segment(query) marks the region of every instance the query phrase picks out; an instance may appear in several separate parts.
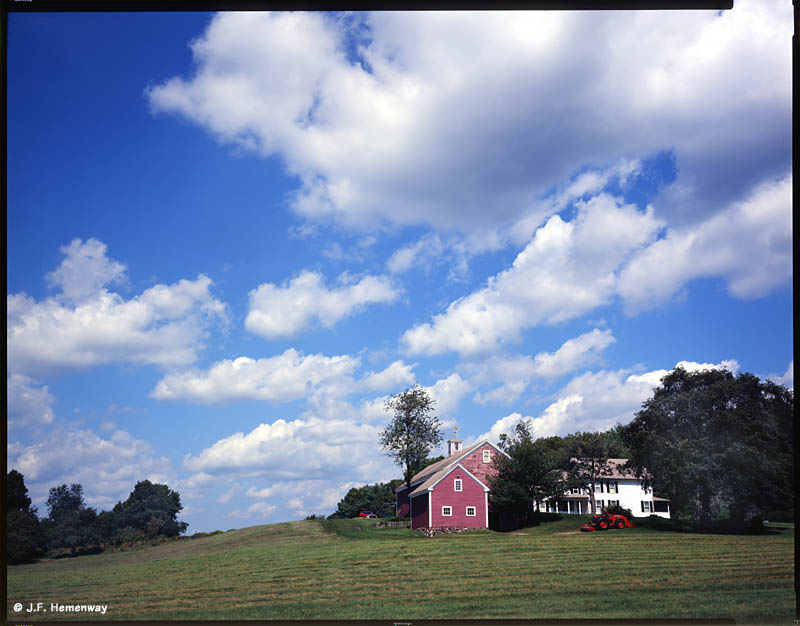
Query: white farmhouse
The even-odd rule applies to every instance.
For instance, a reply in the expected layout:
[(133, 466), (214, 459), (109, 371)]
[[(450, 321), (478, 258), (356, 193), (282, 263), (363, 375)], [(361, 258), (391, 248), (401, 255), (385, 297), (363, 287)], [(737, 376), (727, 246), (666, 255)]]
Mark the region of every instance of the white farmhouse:
[[(621, 468), (629, 459), (608, 459), (609, 473), (594, 483), (596, 506), (595, 513), (600, 513), (604, 507), (616, 504), (631, 511), (634, 517), (646, 517), (653, 515), (666, 518), (670, 518), (669, 499), (654, 496), (651, 489), (644, 489), (641, 481), (630, 471), (623, 472)], [(541, 510), (548, 512), (570, 514), (589, 514), (591, 505), (590, 496), (584, 488), (573, 488), (556, 501), (548, 499), (541, 503)]]

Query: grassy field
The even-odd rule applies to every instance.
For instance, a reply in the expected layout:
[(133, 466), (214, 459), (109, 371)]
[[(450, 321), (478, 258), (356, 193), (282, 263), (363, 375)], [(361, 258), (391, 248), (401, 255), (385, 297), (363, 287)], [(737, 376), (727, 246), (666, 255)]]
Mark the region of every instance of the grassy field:
[[(28, 622), (38, 619), (120, 620), (209, 619), (376, 619), (399, 620), (454, 618), (693, 618), (733, 617), (741, 623), (790, 623), (795, 611), (793, 527), (780, 528), (770, 535), (746, 536), (676, 533), (643, 529), (594, 533), (577, 533), (579, 519), (572, 518), (510, 533), (474, 531), (428, 538), (407, 529), (375, 529), (373, 520), (302, 521), (254, 527), (128, 551), (8, 567), (8, 618)], [(106, 615), (13, 612), (14, 603), (72, 604), (108, 604)]]

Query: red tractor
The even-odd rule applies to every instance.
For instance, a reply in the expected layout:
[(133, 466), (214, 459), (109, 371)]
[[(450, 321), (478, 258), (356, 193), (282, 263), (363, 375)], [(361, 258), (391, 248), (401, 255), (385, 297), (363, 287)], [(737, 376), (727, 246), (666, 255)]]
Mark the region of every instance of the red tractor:
[(581, 525), (580, 530), (586, 532), (600, 530), (607, 530), (613, 528), (622, 529), (635, 527), (634, 523), (628, 520), (626, 516), (615, 514), (598, 514), (593, 516), (588, 524), (585, 523)]

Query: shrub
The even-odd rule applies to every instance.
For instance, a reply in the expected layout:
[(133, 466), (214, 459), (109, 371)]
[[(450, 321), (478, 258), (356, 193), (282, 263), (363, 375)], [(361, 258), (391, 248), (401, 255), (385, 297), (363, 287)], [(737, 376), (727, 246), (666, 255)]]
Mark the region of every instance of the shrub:
[(633, 518), (632, 510), (625, 508), (618, 504), (616, 504), (611, 506), (607, 506), (602, 509), (602, 512), (608, 514), (624, 515), (629, 519)]

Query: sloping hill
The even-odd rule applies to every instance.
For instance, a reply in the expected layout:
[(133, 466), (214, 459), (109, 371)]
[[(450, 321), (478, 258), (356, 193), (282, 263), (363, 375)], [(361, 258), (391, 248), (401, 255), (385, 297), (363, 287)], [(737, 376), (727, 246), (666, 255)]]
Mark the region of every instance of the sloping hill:
[[(793, 529), (766, 536), (691, 535), (640, 529), (583, 534), (576, 532), (579, 520), (572, 518), (510, 533), (474, 531), (428, 538), (404, 528), (376, 529), (372, 520), (301, 521), (253, 527), (126, 552), (107, 553), (8, 568), (8, 618), (41, 619), (163, 620), (168, 619), (409, 619), (501, 617), (580, 618), (734, 617), (745, 622), (788, 619), (794, 612), (793, 571)], [(27, 608), (30, 603), (95, 604), (109, 605), (105, 616), (68, 613), (15, 613), (12, 606), (19, 601)]]

